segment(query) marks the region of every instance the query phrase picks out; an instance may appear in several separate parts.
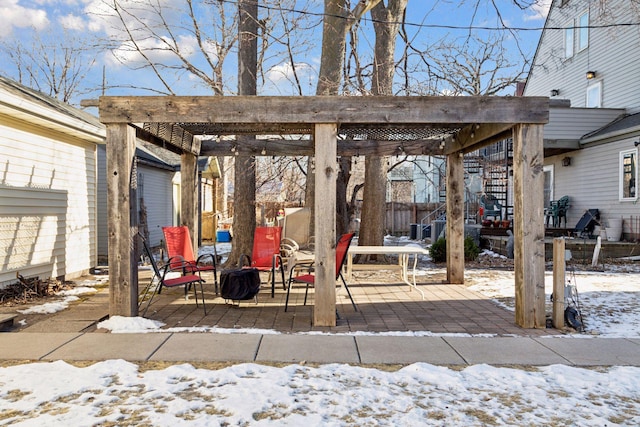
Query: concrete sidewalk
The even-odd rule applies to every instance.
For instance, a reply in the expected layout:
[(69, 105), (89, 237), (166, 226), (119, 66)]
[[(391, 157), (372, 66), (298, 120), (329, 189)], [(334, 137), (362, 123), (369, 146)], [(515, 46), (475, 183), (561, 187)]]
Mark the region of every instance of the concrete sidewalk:
[(183, 333), (140, 333), (125, 334), (103, 333), (34, 333), (0, 333), (0, 360), (43, 361), (57, 360), (76, 361), (98, 361), (110, 359), (122, 359), (134, 362), (144, 361), (191, 362), (249, 362), (381, 364), (406, 364), (422, 362), (438, 365), (468, 365), (484, 363), (494, 365), (540, 365), (561, 364), (576, 366), (610, 366), (617, 365), (640, 366), (640, 339), (602, 338), (583, 339), (542, 337), (466, 337), (460, 336), (418, 337), (382, 335), (245, 334)]

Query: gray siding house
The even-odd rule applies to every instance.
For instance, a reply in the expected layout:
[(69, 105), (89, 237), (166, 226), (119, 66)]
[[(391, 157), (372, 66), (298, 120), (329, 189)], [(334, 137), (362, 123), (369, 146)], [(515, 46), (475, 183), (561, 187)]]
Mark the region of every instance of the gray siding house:
[[(174, 204), (175, 193), (179, 193), (179, 176), (176, 178), (176, 167), (162, 160), (146, 149), (139, 143), (136, 150), (137, 168), (138, 198), (137, 203), (138, 221), (151, 246), (160, 246), (163, 240), (163, 236), (161, 227), (176, 224), (175, 218), (176, 214)], [(107, 213), (106, 154), (105, 146), (99, 146), (98, 151), (98, 258), (100, 264), (106, 264), (108, 254)]]
[(526, 96), (551, 96), (550, 123), (544, 129), (545, 148), (546, 196), (549, 200), (556, 200), (565, 195), (570, 197), (570, 207), (567, 217), (568, 227), (574, 226), (587, 209), (599, 209), (603, 225), (623, 219), (623, 237), (634, 240), (640, 237), (640, 206), (638, 202), (638, 149), (640, 138), (640, 80), (636, 77), (640, 69), (640, 27), (623, 25), (640, 20), (640, 13), (628, 0), (610, 0), (605, 3), (586, 0), (556, 0), (552, 4), (523, 93)]

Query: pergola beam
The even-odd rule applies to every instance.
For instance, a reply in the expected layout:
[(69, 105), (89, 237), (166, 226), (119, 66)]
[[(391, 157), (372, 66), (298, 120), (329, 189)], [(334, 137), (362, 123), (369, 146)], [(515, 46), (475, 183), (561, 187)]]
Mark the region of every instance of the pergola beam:
[(442, 150), (443, 154), (451, 154), (459, 152), (468, 153), (482, 148), (504, 139), (511, 137), (513, 127), (515, 123), (486, 123), (482, 124), (475, 124), (466, 126), (457, 133), (455, 137), (445, 140), (445, 146)]
[(100, 120), (104, 123), (185, 123), (254, 124), (259, 132), (259, 124), (313, 124), (318, 123), (398, 125), (403, 124), (458, 125), (490, 123), (548, 123), (549, 100), (544, 97), (403, 97), (387, 96), (365, 97), (340, 97), (330, 96), (296, 97), (215, 96), (205, 97), (166, 96), (132, 97), (112, 97), (104, 96), (99, 98)]
[[(313, 156), (315, 148), (313, 138), (298, 140), (276, 139), (263, 139), (253, 140), (240, 144), (232, 140), (222, 140), (218, 142), (206, 140), (202, 142), (201, 156), (225, 156), (234, 155), (235, 153), (254, 156), (291, 156), (294, 151), (297, 156)], [(435, 156), (443, 154), (440, 144), (440, 140), (426, 139), (428, 140), (399, 141), (352, 140), (348, 141), (337, 140), (337, 156), (362, 156), (373, 155), (382, 156), (405, 155), (428, 155)]]

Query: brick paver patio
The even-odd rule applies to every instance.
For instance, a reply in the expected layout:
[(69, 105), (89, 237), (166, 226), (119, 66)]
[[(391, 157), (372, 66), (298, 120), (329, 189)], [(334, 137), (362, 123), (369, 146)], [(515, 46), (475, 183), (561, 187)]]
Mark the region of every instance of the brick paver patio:
[[(183, 288), (164, 289), (161, 295), (155, 297), (145, 317), (165, 323), (164, 328), (185, 328), (212, 327), (230, 329), (249, 329), (272, 330), (284, 333), (317, 332), (336, 333), (390, 333), (477, 334), (539, 336), (559, 333), (552, 329), (522, 329), (516, 325), (514, 313), (499, 306), (485, 296), (470, 290), (465, 286), (444, 284), (445, 274), (436, 272), (418, 277), (419, 288), (425, 293), (425, 301), (419, 293), (400, 281), (395, 273), (387, 271), (357, 271), (348, 283), (359, 311), (354, 310), (344, 289), (337, 289), (337, 310), (339, 317), (336, 327), (312, 327), (314, 291), (310, 288), (308, 305), (303, 305), (304, 286), (292, 288), (288, 312), (284, 311), (286, 293), (280, 284), (276, 284), (275, 298), (271, 298), (270, 285), (266, 286), (266, 273), (263, 277), (263, 286), (256, 304), (253, 300), (232, 304), (215, 295), (212, 283), (205, 284), (206, 317), (201, 305), (197, 308), (192, 294), (185, 301)], [(108, 287), (103, 287), (96, 293), (70, 305), (67, 309), (53, 314), (39, 315), (15, 329), (26, 332), (85, 332), (95, 330), (98, 322), (108, 317), (109, 309)], [(140, 269), (140, 287), (149, 281), (149, 270)]]

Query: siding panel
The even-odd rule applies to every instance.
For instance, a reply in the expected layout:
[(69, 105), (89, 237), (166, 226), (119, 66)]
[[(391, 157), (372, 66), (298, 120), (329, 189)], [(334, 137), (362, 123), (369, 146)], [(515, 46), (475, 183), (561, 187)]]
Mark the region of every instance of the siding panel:
[(0, 115), (0, 210), (0, 286), (15, 281), (16, 271), (25, 276), (39, 276), (43, 278), (63, 276), (70, 278), (79, 276), (96, 264), (96, 154), (95, 145), (6, 116)]

